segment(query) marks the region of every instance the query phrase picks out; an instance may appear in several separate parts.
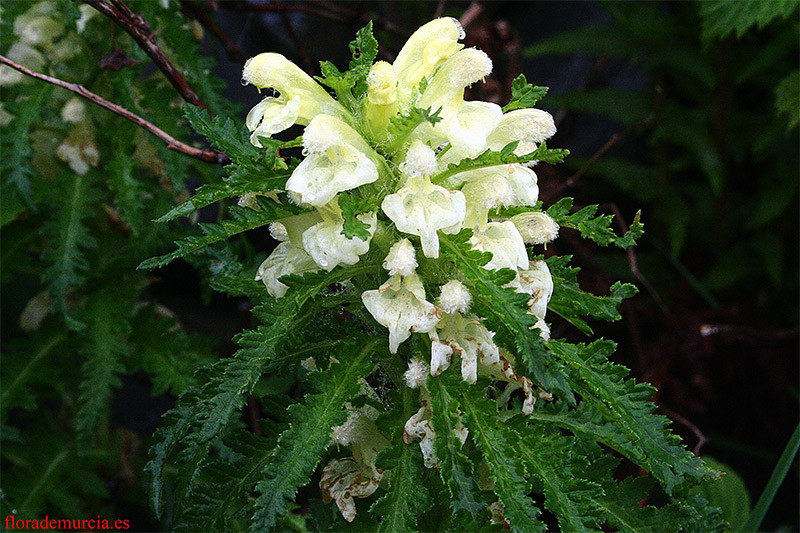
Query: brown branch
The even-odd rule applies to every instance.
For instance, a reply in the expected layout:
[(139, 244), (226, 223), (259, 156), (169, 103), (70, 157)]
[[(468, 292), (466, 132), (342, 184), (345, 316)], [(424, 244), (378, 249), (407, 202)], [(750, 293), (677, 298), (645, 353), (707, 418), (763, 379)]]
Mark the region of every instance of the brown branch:
[(655, 110), (641, 120), (622, 131), (611, 136), (607, 142), (599, 149), (594, 153), (584, 166), (571, 176), (551, 193), (552, 196), (557, 196), (566, 189), (575, 185), (601, 157), (620, 141), (626, 137), (632, 132), (640, 127), (651, 123), (655, 117)]
[(698, 441), (693, 451), (696, 456), (700, 456), (700, 451), (703, 445), (708, 442), (708, 438), (704, 435), (698, 427), (689, 420), (681, 415), (662, 405), (657, 406), (669, 417), (679, 422), (692, 431), (697, 438)]
[[(640, 270), (638, 264), (638, 259), (633, 246), (626, 250), (628, 256), (630, 269), (639, 282), (642, 284), (658, 306), (663, 314), (675, 325), (674, 317), (660, 295)], [(623, 233), (627, 231), (628, 227), (617, 205), (614, 202), (603, 205), (610, 208), (614, 214), (618, 226)]]
[(207, 109), (199, 97), (189, 85), (183, 76), (166, 57), (163, 52), (158, 46), (147, 22), (142, 15), (134, 13), (128, 8), (122, 0), (82, 0), (112, 20), (129, 34), (151, 59), (167, 78), (185, 101), (203, 109)]
[(233, 61), (243, 64), (249, 58), (244, 52), (218, 25), (210, 13), (210, 5), (204, 3), (191, 0), (180, 0), (183, 13), (188, 17), (196, 20), (213, 35), (220, 42), (229, 58)]
[(14, 62), (0, 54), (0, 62), (22, 73), (37, 79), (59, 86), (79, 95), (96, 104), (123, 117), (146, 130), (165, 142), (167, 148), (203, 161), (215, 164), (226, 164), (231, 161), (226, 154), (212, 149), (199, 149), (188, 145), (176, 139), (150, 122), (120, 106), (109, 101), (90, 91), (81, 85), (71, 83), (36, 72)]
[(292, 11), (303, 12), (307, 13), (339, 22), (348, 22), (348, 18), (332, 12), (320, 9), (305, 2), (281, 3), (272, 2), (268, 3), (252, 3), (246, 0), (231, 0), (220, 4), (222, 8), (238, 11), (271, 12)]

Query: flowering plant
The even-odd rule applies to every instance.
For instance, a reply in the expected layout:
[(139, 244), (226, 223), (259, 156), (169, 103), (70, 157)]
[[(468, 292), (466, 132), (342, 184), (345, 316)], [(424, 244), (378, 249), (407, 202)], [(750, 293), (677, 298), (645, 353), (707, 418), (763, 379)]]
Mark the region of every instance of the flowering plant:
[[(239, 197), (228, 221), (200, 226), (204, 234), (178, 242), (176, 251), (144, 262), (148, 269), (191, 254), (205, 254), (214, 288), (252, 298), (260, 327), (238, 335), (239, 352), (203, 371), (204, 385), (184, 392), (159, 431), (149, 464), (155, 508), (162, 511), (168, 459), (179, 459), (173, 524), (191, 530), (231, 529), (246, 519), (253, 530), (295, 529), (341, 530), (351, 522), (366, 530), (503, 529), (539, 532), (556, 525), (542, 517), (542, 506), (552, 512), (561, 530), (717, 528), (716, 515), (690, 487), (715, 474), (679, 444), (649, 401), (653, 388), (626, 378), (627, 370), (607, 360), (615, 345), (603, 339), (580, 345), (551, 338), (548, 322), (555, 313), (588, 335), (592, 333), (586, 318), (617, 320), (620, 301), (636, 293), (633, 285), (616, 283), (606, 297), (582, 292), (568, 257), (543, 257), (543, 247), (557, 237), (562, 226), (604, 245), (630, 247), (643, 230), (638, 218), (621, 237), (610, 230), (610, 217), (595, 217), (596, 205), (571, 213), (570, 198), (545, 208), (538, 200), (536, 163), (560, 163), (568, 152), (546, 147), (556, 128), (551, 115), (533, 107), (546, 91), (518, 77), (508, 105), (464, 100), (464, 89), (489, 74), (493, 64), (486, 54), (458, 43), (465, 34), (456, 20), (444, 17), (425, 24), (410, 37), (392, 64), (376, 60), (378, 47), (368, 24), (350, 46), (354, 57), (345, 73), (325, 61), (316, 81), (279, 54), (263, 53), (245, 63), (243, 82), (274, 91), (249, 111), (246, 136), (232, 122), (186, 108), (193, 126), (233, 160), (227, 180), (206, 186), (160, 219), (176, 219), (224, 198)], [(211, 247), (230, 236), (267, 225), (278, 246), (257, 266), (240, 263), (231, 249)], [(251, 395), (272, 408), (258, 435), (242, 429), (233, 415)], [(650, 475), (618, 482), (612, 475), (622, 455)], [(672, 501), (661, 508), (636, 506), (656, 484)], [(267, 376), (299, 381), (303, 393), (290, 398)], [(295, 125), (304, 126), (303, 135), (285, 143), (271, 137)], [(304, 159), (283, 159), (278, 151), (302, 146)], [(312, 496), (298, 498), (298, 489), (311, 484)], [(309, 515), (290, 513), (299, 506), (311, 510)]]

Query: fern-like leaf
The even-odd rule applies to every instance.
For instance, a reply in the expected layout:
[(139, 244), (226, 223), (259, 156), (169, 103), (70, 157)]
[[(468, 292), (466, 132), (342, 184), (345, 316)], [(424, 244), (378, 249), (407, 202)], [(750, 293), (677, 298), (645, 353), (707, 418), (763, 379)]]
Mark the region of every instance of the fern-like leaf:
[(385, 149), (385, 153), (394, 153), (402, 147), (417, 127), (425, 122), (434, 125), (443, 119), (439, 115), (442, 109), (437, 109), (433, 114), (429, 108), (424, 109), (411, 107), (405, 115), (398, 115), (391, 118), (388, 127), (388, 132), (390, 140)]
[(437, 458), (440, 462), (440, 474), (450, 494), (452, 508), (456, 511), (466, 511), (473, 515), (485, 507), (484, 503), (477, 498), (472, 462), (461, 452), (462, 444), (455, 433), (455, 427), (460, 421), (458, 414), (458, 403), (451, 395), (446, 386), (445, 381), (461, 385), (457, 380), (447, 380), (445, 375), (449, 376), (455, 372), (451, 370), (441, 376), (428, 380), (431, 399), (431, 407), (433, 428), (436, 434), (434, 445)]
[(593, 414), (595, 413), (612, 426), (612, 431), (598, 431), (600, 427), (593, 427), (589, 433), (598, 436), (606, 435), (610, 442), (604, 442), (616, 449), (647, 470), (659, 481), (666, 492), (671, 495), (693, 481), (714, 475), (700, 460), (680, 445), (680, 438), (670, 432), (667, 428), (669, 421), (666, 417), (654, 415), (655, 406), (650, 400), (656, 389), (649, 385), (637, 383), (632, 379), (625, 380), (629, 370), (606, 359), (615, 349), (614, 342), (602, 340), (596, 341), (589, 345), (577, 345), (551, 340), (549, 345), (553, 353), (568, 365), (570, 382), (574, 390), (581, 395), (583, 403), (588, 404), (588, 412), (578, 409), (591, 417), (591, 424), (603, 425)]
[(539, 161), (551, 164), (561, 163), (570, 151), (563, 149), (548, 149), (544, 142), (533, 152), (520, 156), (513, 153), (519, 143), (515, 141), (505, 146), (499, 152), (488, 149), (474, 158), (465, 158), (457, 163), (451, 163), (447, 169), (431, 177), (432, 183), (442, 183), (454, 175), (464, 172), (483, 168), (516, 163), (528, 163), (532, 161)]
[(542, 99), (548, 92), (548, 88), (544, 87), (534, 86), (528, 83), (526, 77), (521, 74), (512, 81), (512, 97), (508, 104), (502, 108), (503, 113), (518, 109), (534, 107), (538, 101)]
[(427, 510), (432, 501), (424, 485), (418, 482), (422, 475), (421, 455), (417, 446), (404, 443), (402, 436), (404, 424), (415, 413), (415, 404), (412, 390), (403, 386), (393, 397), (393, 409), (376, 420), (377, 427), (390, 437), (391, 445), (378, 456), (376, 466), (387, 473), (384, 478), (387, 485), (387, 492), (370, 507), (370, 513), (380, 518), (379, 533), (412, 531), (417, 529), (417, 517)]
[(484, 457), (494, 483), (494, 489), (503, 504), (504, 514), (514, 531), (531, 532), (541, 532), (546, 530), (546, 525), (537, 519), (541, 512), (534, 504), (529, 496), (530, 488), (524, 478), (525, 474), (522, 463), (517, 460), (520, 436), (509, 427), (505, 426), (499, 421), (496, 402), (486, 398), (483, 387), (465, 387), (459, 399), (467, 420), (467, 426)]
[(70, 182), (54, 220), (48, 222), (42, 228), (43, 235), (52, 240), (52, 246), (45, 248), (42, 253), (42, 261), (48, 265), (43, 275), (43, 280), (50, 283), (50, 291), (58, 300), (60, 309), (66, 313), (66, 303), (65, 298), (69, 289), (82, 285), (90, 263), (85, 254), (87, 250), (97, 246), (97, 242), (89, 228), (85, 225), (85, 221), (92, 212), (92, 205), (96, 198), (96, 193), (92, 190), (87, 177), (72, 173)]
[[(343, 423), (348, 415), (342, 408), (345, 402), (358, 394), (361, 387), (359, 380), (370, 373), (374, 367), (369, 358), (382, 340), (377, 338), (364, 343), (360, 350), (343, 350), (338, 355), (340, 362), (332, 362), (324, 372), (317, 372), (309, 375), (309, 386), (317, 392), (308, 396), (303, 404), (295, 404), (290, 407), (292, 422), (289, 428), (281, 434), (276, 447), (263, 471), (265, 478), (255, 488), (260, 494), (255, 502), (255, 510), (251, 525), (252, 531), (265, 531), (273, 529), (278, 518), (287, 511), (287, 504), (293, 500), (298, 488), (306, 483), (319, 462), (323, 453), (331, 443), (331, 427)], [(355, 354), (347, 358), (348, 353)]]
[(615, 321), (621, 318), (618, 309), (622, 300), (634, 296), (639, 290), (632, 284), (616, 282), (612, 285), (609, 296), (597, 296), (584, 291), (578, 286), (577, 275), (579, 269), (567, 266), (571, 256), (552, 257), (547, 261), (554, 283), (554, 289), (552, 297), (547, 308), (558, 314), (588, 335), (592, 335), (592, 329), (582, 317), (588, 316), (608, 321)]
[(113, 389), (121, 384), (118, 374), (124, 369), (121, 360), (130, 350), (129, 336), (130, 332), (129, 314), (138, 292), (133, 287), (125, 285), (121, 288), (116, 286), (105, 286), (94, 292), (87, 303), (85, 313), (83, 318), (88, 327), (82, 332), (88, 337), (86, 347), (86, 359), (82, 368), (83, 379), (79, 387), (78, 408), (75, 418), (75, 426), (80, 445), (85, 446), (94, 434), (100, 419), (107, 410)]
[(618, 247), (625, 249), (635, 245), (635, 241), (643, 235), (644, 227), (640, 219), (641, 212), (637, 212), (632, 223), (623, 236), (616, 235), (610, 226), (613, 220), (613, 215), (606, 215), (594, 216), (599, 206), (595, 205), (586, 206), (575, 213), (569, 214), (573, 202), (572, 198), (563, 198), (550, 207), (547, 212), (560, 226), (579, 230), (583, 238), (588, 238), (602, 246), (613, 244)]
[[(152, 449), (152, 457), (146, 468), (154, 478), (152, 483), (154, 506), (159, 512), (163, 490), (163, 471), (166, 461), (181, 440), (185, 441), (186, 449), (181, 455), (184, 471), (184, 492), (189, 492), (213, 443), (223, 432), (234, 412), (242, 406), (263, 372), (273, 368), (278, 354), (295, 332), (309, 322), (317, 312), (315, 306), (306, 304), (326, 286), (378, 269), (368, 265), (355, 265), (347, 268), (337, 268), (329, 273), (310, 273), (303, 276), (287, 276), (281, 279), (291, 288), (286, 296), (277, 301), (269, 299), (268, 303), (254, 309), (254, 314), (266, 324), (255, 330), (240, 334), (235, 340), (242, 348), (232, 357), (215, 364), (201, 381), (206, 383), (201, 391), (190, 389), (179, 398), (177, 407), (165, 415), (165, 425), (157, 432), (156, 443)], [(188, 433), (193, 426), (195, 431)]]
[(163, 267), (178, 258), (187, 256), (213, 244), (227, 239), (237, 234), (264, 226), (279, 219), (303, 212), (303, 209), (292, 204), (281, 204), (270, 198), (258, 197), (257, 201), (260, 209), (256, 210), (245, 207), (233, 206), (229, 209), (233, 219), (217, 223), (204, 223), (198, 224), (205, 236), (191, 236), (175, 242), (177, 249), (171, 253), (151, 258), (142, 262), (137, 268), (142, 269), (153, 269)]
[(603, 496), (603, 490), (598, 484), (585, 479), (584, 474), (588, 466), (587, 458), (579, 453), (576, 439), (567, 437), (542, 424), (531, 425), (523, 417), (516, 417), (511, 426), (518, 434), (526, 436), (515, 446), (526, 465), (528, 471), (545, 496), (544, 505), (556, 515), (563, 531), (580, 531), (597, 530), (600, 514), (598, 505), (593, 501)]

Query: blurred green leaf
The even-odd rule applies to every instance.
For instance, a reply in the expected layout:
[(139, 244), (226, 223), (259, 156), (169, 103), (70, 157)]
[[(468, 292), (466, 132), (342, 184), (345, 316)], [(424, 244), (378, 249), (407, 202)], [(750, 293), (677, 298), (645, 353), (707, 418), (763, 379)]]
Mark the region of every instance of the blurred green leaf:
[(788, 116), (789, 128), (793, 128), (800, 124), (800, 70), (795, 70), (782, 79), (775, 89), (775, 104), (779, 114), (784, 114)]
[(749, 0), (745, 1), (723, 0), (708, 0), (700, 4), (700, 12), (703, 20), (702, 31), (702, 39), (707, 42), (717, 39), (722, 39), (733, 33), (739, 38), (748, 30), (755, 26), (762, 28), (776, 19), (788, 18), (800, 5), (796, 0)]
[(743, 527), (750, 513), (751, 505), (749, 494), (742, 478), (728, 465), (705, 455), (702, 460), (710, 468), (723, 474), (720, 479), (714, 480), (707, 479), (702, 482), (697, 491), (714, 506), (719, 508), (722, 512), (721, 518), (729, 523), (731, 531), (735, 532), (744, 531)]

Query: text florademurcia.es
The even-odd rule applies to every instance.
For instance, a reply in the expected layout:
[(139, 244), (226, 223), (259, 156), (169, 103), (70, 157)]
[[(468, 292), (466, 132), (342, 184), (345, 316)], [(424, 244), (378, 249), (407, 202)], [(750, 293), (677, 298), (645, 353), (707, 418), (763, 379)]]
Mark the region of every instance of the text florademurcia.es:
[(4, 525), (6, 530), (118, 530), (127, 530), (131, 527), (128, 519), (118, 519), (110, 520), (97, 517), (96, 518), (71, 520), (67, 519), (56, 519), (50, 518), (46, 515), (43, 519), (25, 519), (17, 518), (11, 514), (5, 517)]

